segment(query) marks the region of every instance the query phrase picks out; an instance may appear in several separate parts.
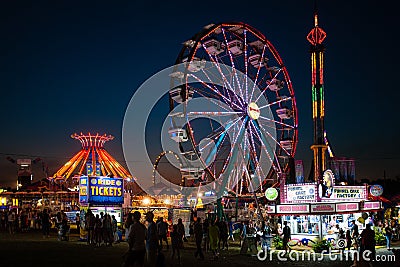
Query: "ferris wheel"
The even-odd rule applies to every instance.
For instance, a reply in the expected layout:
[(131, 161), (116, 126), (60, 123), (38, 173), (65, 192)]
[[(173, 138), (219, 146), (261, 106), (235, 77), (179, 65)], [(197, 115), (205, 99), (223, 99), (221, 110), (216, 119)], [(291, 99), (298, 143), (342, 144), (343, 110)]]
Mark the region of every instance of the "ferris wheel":
[(184, 43), (176, 61), (176, 67), (171, 75), (169, 98), (171, 124), (169, 132), (171, 138), (179, 144), (183, 164), (196, 161), (198, 164), (189, 164), (181, 167), (183, 186), (203, 186), (215, 181), (225, 193), (242, 195), (260, 190), (269, 181), (273, 183), (279, 180), (281, 174), (285, 173), (289, 158), (294, 156), (297, 143), (297, 113), (295, 97), (290, 78), (286, 68), (276, 49), (259, 31), (244, 23), (223, 23), (208, 25)]

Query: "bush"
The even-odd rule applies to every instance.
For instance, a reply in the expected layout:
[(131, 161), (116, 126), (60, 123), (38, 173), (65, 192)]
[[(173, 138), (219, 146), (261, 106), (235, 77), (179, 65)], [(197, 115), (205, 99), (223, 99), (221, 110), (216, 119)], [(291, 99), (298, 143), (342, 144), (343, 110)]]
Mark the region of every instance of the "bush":
[(273, 239), (273, 244), (276, 250), (277, 249), (283, 249), (283, 239), (279, 236), (275, 236)]
[(332, 246), (331, 242), (330, 242), (327, 240), (321, 240), (316, 242), (312, 245), (313, 251), (317, 253), (320, 253), (325, 250), (325, 251), (329, 251)]
[(386, 238), (382, 232), (376, 231), (375, 232), (375, 239), (376, 245), (385, 245), (386, 243)]

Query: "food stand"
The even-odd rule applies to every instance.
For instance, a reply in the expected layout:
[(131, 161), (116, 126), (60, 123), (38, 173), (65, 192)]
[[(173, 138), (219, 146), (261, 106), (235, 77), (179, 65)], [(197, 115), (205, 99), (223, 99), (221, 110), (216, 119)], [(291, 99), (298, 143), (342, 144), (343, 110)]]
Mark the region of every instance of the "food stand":
[(350, 221), (355, 219), (361, 231), (367, 222), (373, 219), (369, 217), (369, 213), (383, 209), (381, 201), (368, 201), (368, 185), (357, 186), (333, 185), (327, 190), (323, 188), (316, 183), (303, 183), (301, 184), (288, 184), (281, 187), (281, 193), (280, 204), (272, 205), (267, 206), (267, 214), (282, 216), (282, 221), (287, 221), (291, 229), (292, 242), (296, 241), (301, 245), (309, 246), (316, 241), (323, 239), (333, 240), (337, 239), (337, 225), (345, 231), (351, 227)]

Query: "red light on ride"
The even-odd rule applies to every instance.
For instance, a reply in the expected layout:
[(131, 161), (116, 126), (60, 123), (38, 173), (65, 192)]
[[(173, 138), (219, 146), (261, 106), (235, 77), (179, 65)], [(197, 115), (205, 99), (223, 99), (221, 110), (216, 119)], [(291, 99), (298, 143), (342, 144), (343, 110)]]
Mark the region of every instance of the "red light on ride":
[(307, 36), (307, 40), (313, 45), (318, 45), (322, 43), (326, 37), (326, 32), (318, 26), (318, 17), (319, 16), (315, 15), (315, 26), (310, 32)]

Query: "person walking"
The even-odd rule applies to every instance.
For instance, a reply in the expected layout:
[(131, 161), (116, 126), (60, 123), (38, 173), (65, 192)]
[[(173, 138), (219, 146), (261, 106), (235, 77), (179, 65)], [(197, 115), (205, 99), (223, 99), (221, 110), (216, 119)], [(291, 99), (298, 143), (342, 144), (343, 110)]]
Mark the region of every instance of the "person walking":
[(182, 249), (183, 247), (183, 241), (187, 241), (185, 235), (185, 228), (184, 226), (181, 218), (178, 219), (177, 227), (178, 235), (179, 233), (181, 240), (182, 238)]
[(213, 252), (214, 260), (218, 259), (218, 244), (219, 230), (217, 226), (213, 220), (208, 230), (209, 232), (209, 239), (211, 251)]
[(6, 230), (7, 226), (6, 223), (7, 225), (7, 221), (6, 216), (7, 216), (5, 211), (1, 211), (0, 214), (1, 212), (1, 230)]
[(283, 246), (285, 250), (285, 253), (287, 253), (288, 248), (290, 252), (291, 249), (288, 244), (291, 239), (291, 230), (289, 226), (287, 225), (287, 221), (284, 221), (284, 226), (282, 230), (283, 240)]
[(103, 223), (99, 215), (100, 214), (96, 214), (94, 228), (95, 238), (94, 243), (96, 246), (100, 246), (102, 242), (102, 223)]
[(81, 227), (80, 222), (80, 214), (78, 213), (77, 212), (75, 218), (76, 224), (78, 235), (80, 235), (80, 225)]
[(359, 230), (358, 226), (353, 218), (352, 222), (351, 231), (352, 244), (356, 250), (357, 248), (358, 250), (358, 244)]
[(104, 216), (103, 223), (103, 234), (104, 242), (106, 246), (112, 246), (113, 240), (114, 240), (113, 235), (114, 237), (113, 232), (114, 234), (112, 227), (112, 220), (110, 214), (106, 213)]
[(385, 225), (384, 232), (386, 240), (386, 246), (388, 250), (389, 248), (390, 250), (391, 246), (392, 230), (389, 223), (386, 223)]
[(228, 230), (228, 226), (224, 218), (223, 218), (218, 222), (219, 234), (219, 239), (218, 246), (218, 250), (220, 250), (220, 245), (222, 242), (222, 250), (224, 250), (226, 248), (228, 251), (228, 239), (229, 235)]
[(125, 255), (125, 259), (122, 266), (124, 267), (135, 266), (135, 264), (140, 267), (144, 267), (144, 261), (146, 250), (145, 242), (146, 236), (146, 227), (140, 222), (141, 214), (139, 211), (135, 211), (132, 215), (132, 223), (130, 226), (129, 236), (127, 240), (129, 246), (129, 250)]
[(233, 218), (230, 218), (228, 224), (229, 231), (229, 235), (228, 240), (231, 238), (233, 242), (234, 240), (234, 235), (233, 233), (234, 229)]
[(204, 255), (202, 249), (203, 232), (203, 228), (201, 222), (201, 218), (197, 218), (196, 223), (195, 221), (194, 226), (193, 228), (196, 246), (195, 258), (197, 258), (198, 255), (202, 261), (203, 259), (204, 261)]
[(376, 259), (375, 258), (375, 247), (376, 243), (375, 238), (375, 233), (373, 229), (371, 228), (373, 224), (369, 223), (366, 226), (366, 227), (362, 232), (360, 236), (361, 236), (361, 245), (360, 254), (362, 255), (363, 252), (367, 250), (371, 252), (371, 256), (370, 260)]
[(132, 215), (134, 214), (130, 213), (129, 213), (126, 218), (125, 222), (124, 223), (125, 235), (124, 235), (125, 237), (125, 241), (128, 242), (129, 240), (130, 227), (133, 223), (133, 219)]
[(346, 243), (348, 251), (352, 250), (351, 249), (351, 245), (352, 243), (351, 232), (349, 228), (346, 232)]
[(207, 253), (209, 250), (209, 220), (206, 218), (203, 223), (203, 237), (204, 241), (203, 250)]
[(47, 211), (47, 209), (44, 209), (42, 213), (41, 219), (43, 235), (43, 238), (49, 237), (50, 223), (50, 217)]
[(182, 239), (180, 234), (178, 231), (178, 225), (176, 224), (174, 225), (173, 226), (173, 230), (171, 233), (171, 244), (172, 248), (171, 261), (173, 262), (175, 259), (175, 255), (177, 255), (178, 263), (179, 266), (181, 262), (180, 254), (180, 250), (182, 242)]
[(240, 245), (241, 249), (240, 250), (240, 254), (246, 254), (248, 249), (248, 242), (247, 235), (248, 227), (248, 222), (246, 221), (247, 222), (242, 222), (242, 227), (240, 235)]
[(162, 249), (162, 245), (163, 239), (166, 243), (167, 250), (168, 248), (169, 250), (168, 238), (167, 240), (168, 228), (168, 223), (164, 222), (163, 217), (160, 217), (156, 225), (157, 225), (157, 232), (158, 236), (159, 244), (160, 249)]
[(15, 230), (14, 225), (15, 227), (15, 224), (16, 216), (14, 211), (10, 211), (8, 214), (7, 220), (8, 224), (8, 229), (10, 234), (14, 234)]
[(85, 229), (87, 232), (87, 244), (89, 245), (91, 242), (93, 233), (93, 229), (91, 229), (91, 219), (92, 211), (89, 209), (88, 209), (84, 216), (84, 225)]
[(155, 223), (153, 220), (155, 215), (151, 212), (147, 212), (146, 217), (147, 224), (146, 239), (146, 245), (147, 265), (153, 267), (155, 264), (155, 260), (157, 255), (158, 245), (157, 228)]
[(96, 244), (96, 238), (97, 238), (95, 230), (96, 224), (96, 218), (94, 214), (94, 213), (91, 212), (89, 216), (90, 217), (89, 226), (89, 230), (91, 234), (90, 235), (90, 239), (87, 240), (91, 243), (89, 244)]
[(113, 216), (112, 214), (111, 218), (112, 226), (112, 237), (113, 237), (112, 239), (114, 243), (119, 243), (118, 229), (118, 225), (117, 221), (114, 214)]

